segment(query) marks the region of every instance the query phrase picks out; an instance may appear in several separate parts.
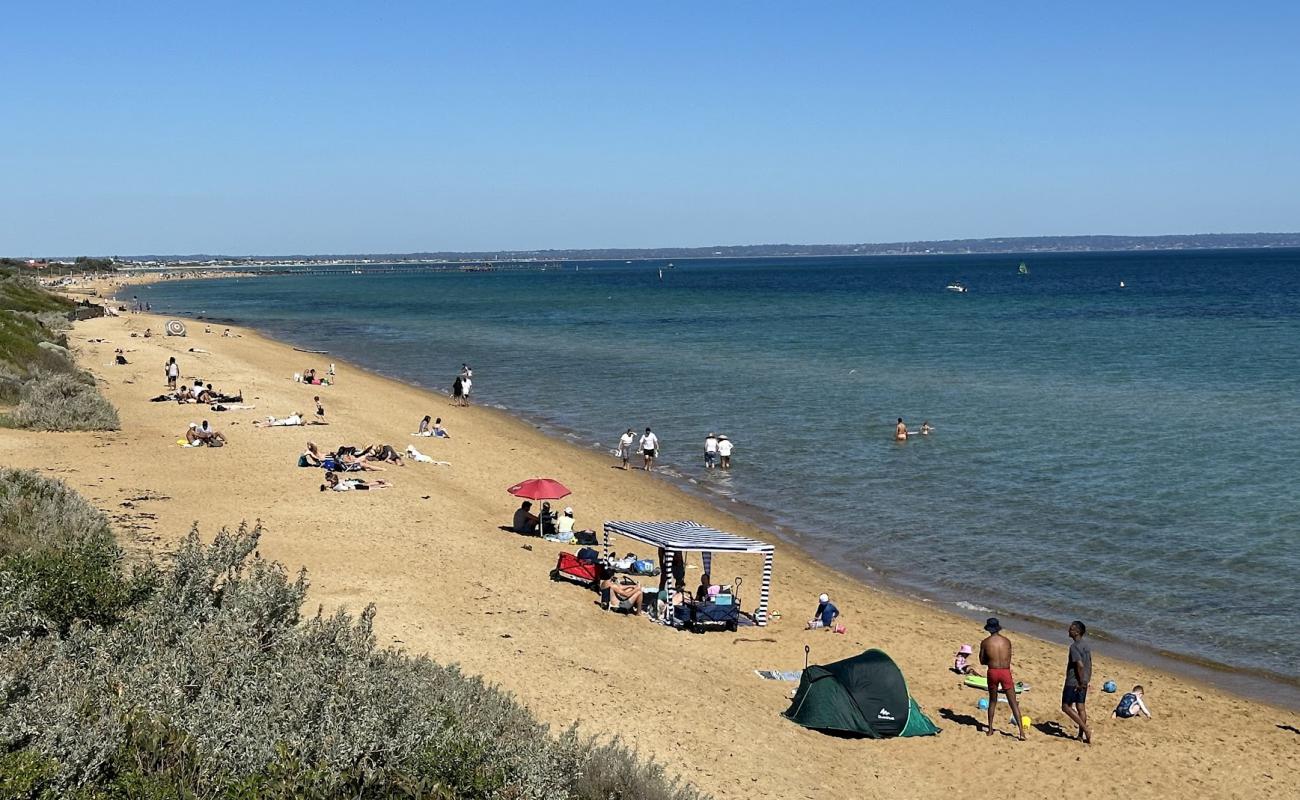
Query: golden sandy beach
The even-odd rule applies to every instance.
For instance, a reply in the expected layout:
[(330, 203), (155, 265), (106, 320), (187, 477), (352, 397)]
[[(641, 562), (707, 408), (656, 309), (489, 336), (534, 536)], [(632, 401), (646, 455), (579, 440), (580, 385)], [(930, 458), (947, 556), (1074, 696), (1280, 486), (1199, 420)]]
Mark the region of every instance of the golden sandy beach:
[[(692, 519), (755, 538), (776, 539), (643, 472), (615, 470), (613, 459), (549, 438), (524, 422), (487, 408), (453, 408), (447, 399), (337, 362), (338, 384), (321, 388), (295, 383), (290, 376), (312, 366), (323, 372), (331, 357), (303, 354), (244, 329), (238, 339), (203, 334), (203, 323), (190, 322), (188, 338), (131, 338), (129, 333), (162, 329), (164, 318), (136, 315), (80, 322), (68, 337), (83, 366), (93, 371), (122, 416), (121, 432), (55, 434), (0, 430), (2, 461), (64, 479), (110, 515), (129, 550), (168, 550), (197, 521), (206, 539), (221, 527), (261, 519), (266, 529), (260, 550), (293, 569), (308, 568), (315, 602), (357, 610), (374, 601), (381, 642), (462, 666), (514, 692), (539, 716), (560, 728), (576, 720), (587, 733), (619, 734), (718, 798), (932, 798), (974, 791), (991, 779), (1001, 793), (1032, 797), (1296, 797), (1300, 715), (1106, 655), (1105, 643), (1094, 642), (1093, 746), (1031, 728), (1028, 742), (1016, 742), (1005, 705), (999, 709), (998, 736), (976, 730), (978, 691), (962, 687), (949, 668), (956, 648), (983, 637), (977, 622), (858, 583), (778, 541), (772, 609), (783, 615), (766, 628), (692, 635), (598, 608), (594, 593), (547, 579), (562, 546), (505, 532), (517, 502), (504, 489), (523, 478), (548, 475), (570, 486), (579, 528), (598, 529), (603, 519)], [(801, 669), (805, 643), (818, 663), (881, 647), (898, 661), (918, 702), (944, 731), (937, 737), (880, 741), (838, 739), (803, 729), (781, 718), (794, 684), (760, 680), (754, 669)], [(328, 450), (340, 444), (411, 444), (451, 466), (412, 464), (372, 474), (396, 484), (386, 491), (321, 493), (322, 471), (294, 466), (309, 438)], [(1058, 708), (1067, 643), (1063, 623), (1059, 641), (1048, 643), (1009, 631), (1016, 648), (1015, 676), (1033, 686), (1020, 703), (1036, 724), (1067, 721)], [(214, 414), (204, 407), (147, 402), (165, 389), (163, 363), (175, 354), (184, 379), (197, 376), (243, 396), (255, 409)], [(1103, 680), (1145, 685), (1154, 720), (1110, 720), (1117, 696), (1099, 692)], [(758, 557), (716, 557), (715, 579), (745, 576), (744, 608), (752, 612), (758, 596)], [(829, 592), (844, 614), (847, 635), (803, 630), (822, 591)], [(252, 420), (300, 411), (310, 418), (317, 393), (327, 409), (327, 427), (258, 429)], [(230, 439), (223, 449), (176, 446), (188, 423), (205, 418)], [(451, 440), (409, 437), (424, 414), (443, 417)], [(125, 348), (129, 366), (111, 365), (116, 347)], [(700, 561), (693, 555), (686, 581), (698, 581)]]

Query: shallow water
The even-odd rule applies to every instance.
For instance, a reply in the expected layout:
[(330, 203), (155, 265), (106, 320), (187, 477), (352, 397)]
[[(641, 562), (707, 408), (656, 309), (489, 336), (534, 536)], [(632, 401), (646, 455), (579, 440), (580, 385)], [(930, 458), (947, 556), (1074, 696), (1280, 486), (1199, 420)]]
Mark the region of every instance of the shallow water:
[[(656, 429), (668, 473), (722, 499), (735, 498), (767, 511), (826, 562), (878, 573), (942, 602), (1054, 620), (1081, 618), (1127, 643), (1289, 676), (1300, 654), (1291, 626), (1300, 607), (1300, 469), (1300, 250), (1025, 255), (1032, 274), (1019, 276), (1019, 256), (680, 261), (657, 278), (665, 262), (589, 262), (543, 272), (298, 276), (165, 283), (133, 291), (160, 311), (240, 319), (272, 335), (445, 391), (463, 360), (475, 366), (475, 397), (579, 433), (578, 441), (608, 450), (626, 427)], [(737, 442), (731, 473), (704, 472), (701, 441), (713, 429)], [(890, 441), (896, 417), (934, 423), (936, 434), (899, 445)], [(967, 295), (944, 291), (954, 279), (971, 287)]]

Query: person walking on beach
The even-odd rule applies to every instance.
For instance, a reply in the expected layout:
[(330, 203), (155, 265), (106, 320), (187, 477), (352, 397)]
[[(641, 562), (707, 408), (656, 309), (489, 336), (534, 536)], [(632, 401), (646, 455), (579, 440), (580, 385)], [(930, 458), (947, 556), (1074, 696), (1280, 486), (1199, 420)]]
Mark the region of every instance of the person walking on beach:
[(617, 452), (622, 462), (621, 468), (626, 471), (628, 468), (628, 464), (633, 445), (636, 438), (633, 428), (628, 428), (624, 434), (619, 439)]
[(640, 440), (640, 448), (643, 454), (643, 469), (647, 472), (652, 472), (655, 460), (658, 453), (659, 443), (657, 437), (648, 426)]
[(322, 404), (319, 396), (315, 396), (314, 400), (316, 408), (315, 413), (316, 424), (326, 424), (325, 419), (325, 410)]
[(453, 405), (457, 406), (462, 405), (463, 391), (463, 377), (458, 375), (453, 382), (452, 395)]
[(1012, 651), (1011, 641), (1001, 634), (1002, 629), (998, 618), (989, 617), (983, 629), (989, 634), (980, 644), (980, 663), (987, 667), (988, 706), (986, 735), (992, 736), (994, 732), (994, 719), (998, 701), (999, 689), (1004, 693), (1010, 706), (1021, 742), (1026, 739), (1023, 723), (1015, 688), (1015, 682), (1011, 671)]
[(898, 418), (895, 430), (895, 441), (907, 441), (908, 437), (908, 432), (905, 424), (903, 418)]
[(1061, 709), (1079, 728), (1078, 739), (1087, 744), (1091, 744), (1091, 732), (1087, 722), (1086, 701), (1092, 670), (1092, 662), (1090, 646), (1085, 640), (1087, 629), (1083, 622), (1076, 620), (1069, 625), (1068, 634), (1072, 642), (1069, 649)]
[(179, 367), (174, 356), (169, 358), (169, 360), (165, 366), (165, 371), (167, 379), (167, 384), (169, 389), (175, 390), (179, 376)]
[(717, 461), (718, 451), (718, 441), (715, 433), (710, 432), (706, 438), (704, 444), (704, 459), (706, 470), (713, 470)]
[(720, 461), (720, 467), (725, 470), (731, 469), (731, 456), (733, 444), (726, 435), (719, 435), (717, 445), (717, 451)]

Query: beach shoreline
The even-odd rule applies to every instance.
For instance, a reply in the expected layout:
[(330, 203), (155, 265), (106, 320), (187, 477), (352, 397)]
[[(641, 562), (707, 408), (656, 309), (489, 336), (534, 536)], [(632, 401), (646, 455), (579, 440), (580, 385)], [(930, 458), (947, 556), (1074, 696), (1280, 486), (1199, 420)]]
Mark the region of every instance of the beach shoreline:
[[(797, 548), (802, 556), (867, 586), (977, 622), (992, 613), (1016, 621), (1022, 631), (1049, 643), (1058, 621), (992, 605), (992, 601), (946, 594), (940, 588), (924, 584), (911, 573), (883, 570), (873, 565), (849, 563), (837, 566), (815, 554), (816, 547), (806, 539), (806, 534), (779, 520), (773, 512), (741, 499), (729, 498), (669, 469), (656, 473), (658, 479), (714, 507), (718, 512), (741, 519), (749, 526), (772, 533), (782, 546)], [(1247, 668), (1160, 649), (1095, 628), (1093, 635), (1122, 659), (1178, 674), (1248, 699), (1291, 711), (1300, 711), (1300, 677), (1289, 677), (1269, 671)], [(607, 456), (608, 447), (594, 440), (595, 434), (568, 427), (552, 419), (497, 403), (481, 406), (502, 413), (564, 443), (586, 451)], [(202, 315), (182, 318), (192, 325), (210, 324), (239, 326), (253, 330), (270, 340), (283, 342), (294, 348), (307, 348), (321, 343), (261, 329), (256, 319)], [(416, 377), (371, 369), (363, 365), (348, 363), (349, 369), (366, 371), (378, 377), (446, 397), (449, 393)], [(179, 276), (171, 280), (209, 280), (243, 276), (199, 273)], [(132, 276), (138, 278), (115, 289), (118, 293), (131, 286), (150, 286), (149, 276)], [(120, 303), (126, 302), (115, 294), (110, 297)]]
[[(810, 558), (795, 544), (779, 540), (772, 609), (783, 614), (769, 628), (693, 636), (601, 611), (582, 590), (545, 579), (559, 546), (500, 532), (514, 505), (503, 488), (522, 476), (552, 473), (570, 483), (582, 528), (613, 518), (692, 518), (762, 539), (768, 532), (664, 481), (610, 468), (613, 460), (495, 408), (440, 410), (456, 439), (417, 445), (445, 448), (452, 467), (435, 472), (413, 465), (384, 473), (398, 488), (361, 497), (317, 493), (313, 477), (288, 465), (305, 439), (406, 442), (418, 409), (441, 409), (447, 397), (336, 360), (341, 380), (335, 387), (305, 387), (288, 379), (304, 355), (243, 327), (241, 337), (125, 338), (129, 331), (160, 326), (161, 317), (130, 315), (79, 323), (69, 338), (123, 414), (122, 433), (88, 435), (0, 432), (18, 462), (64, 478), (113, 515), (127, 539), (137, 535), (122, 522), (121, 498), (144, 487), (174, 499), (151, 506), (158, 519), (146, 522), (148, 546), (166, 548), (197, 520), (206, 539), (221, 525), (261, 516), (269, 531), (263, 551), (294, 569), (304, 563), (313, 579), (312, 599), (329, 607), (378, 602), (381, 641), (452, 662), (514, 692), (545, 719), (561, 727), (578, 718), (589, 733), (621, 734), (718, 797), (791, 797), (821, 785), (844, 796), (861, 796), (863, 775), (827, 775), (824, 764), (865, 757), (874, 764), (877, 791), (910, 785), (904, 796), (926, 797), (960, 788), (985, 762), (1017, 745), (973, 729), (975, 692), (961, 688), (946, 668), (958, 643), (979, 641), (978, 625), (957, 611), (881, 589)], [(1079, 759), (1110, 794), (1153, 797), (1209, 780), (1212, 794), (1285, 795), (1284, 776), (1298, 715), (1278, 706), (1243, 699), (1195, 680), (1115, 658), (1106, 642), (1096, 642), (1098, 676), (1144, 683), (1161, 722), (1119, 725), (1108, 720), (1110, 696), (1097, 692), (1093, 710), (1099, 741), (1091, 748), (1032, 731), (1035, 764), (1021, 766), (1041, 792), (1064, 790)], [(899, 661), (918, 700), (945, 731), (940, 737), (891, 745), (835, 739), (798, 728), (779, 717), (791, 685), (757, 680), (753, 668), (797, 669), (806, 643), (822, 663), (880, 645)], [(214, 451), (177, 449), (172, 441), (194, 409), (145, 402), (166, 353), (205, 365), (218, 387), (243, 388), (257, 411), (213, 416), (232, 438), (232, 446)], [(1054, 695), (1064, 661), (1063, 633), (1043, 642), (1013, 626), (1019, 676), (1036, 685), (1025, 711), (1039, 720), (1059, 719)], [(250, 431), (250, 419), (299, 409), (320, 393), (331, 412), (331, 428)], [(817, 591), (830, 591), (847, 614), (848, 636), (801, 630)], [(737, 744), (721, 764), (689, 744), (716, 731), (722, 720)], [(1148, 780), (1113, 769), (1112, 757), (1133, 748), (1159, 760)], [(132, 367), (107, 367), (107, 355), (126, 342)], [(755, 565), (736, 560), (735, 571), (754, 587)], [(939, 775), (925, 766), (941, 760), (953, 766)], [(223, 504), (206, 503), (216, 485), (222, 487)], [(677, 694), (680, 702), (666, 709), (658, 699)], [(358, 550), (353, 536), (364, 536), (368, 547)]]

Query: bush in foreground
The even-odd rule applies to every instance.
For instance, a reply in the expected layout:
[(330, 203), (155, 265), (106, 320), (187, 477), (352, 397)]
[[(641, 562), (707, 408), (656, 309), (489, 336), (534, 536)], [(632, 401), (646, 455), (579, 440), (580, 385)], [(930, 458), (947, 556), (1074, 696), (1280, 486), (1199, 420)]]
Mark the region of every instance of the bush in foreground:
[(43, 373), (29, 380), (22, 386), (18, 406), (8, 419), (14, 427), (51, 431), (100, 430), (120, 430), (120, 421), (116, 410), (108, 400), (99, 393), (91, 378), (55, 373)]
[[(555, 737), (509, 695), (453, 668), (375, 646), (372, 606), (356, 618), (340, 613), (300, 618), (308, 582), (256, 554), (260, 528), (222, 531), (206, 546), (193, 530), (147, 599), (124, 588), (130, 599), (114, 624), (72, 624), (63, 636), (41, 636), (23, 620), (41, 618), (30, 591), (7, 591), (12, 574), (0, 568), (0, 609), (8, 627), (0, 651), (0, 796), (22, 798), (71, 797), (318, 798), (351, 797), (489, 798), (577, 800), (697, 800), (700, 796), (618, 744), (582, 741), (573, 728)], [(58, 526), (46, 520), (25, 528), (23, 519), (53, 512), (87, 531), (96, 528), (67, 497), (53, 490), (3, 522), (21, 532), (6, 541), (39, 549), (58, 536)], [(3, 472), (0, 482), (46, 482), (30, 473)]]

